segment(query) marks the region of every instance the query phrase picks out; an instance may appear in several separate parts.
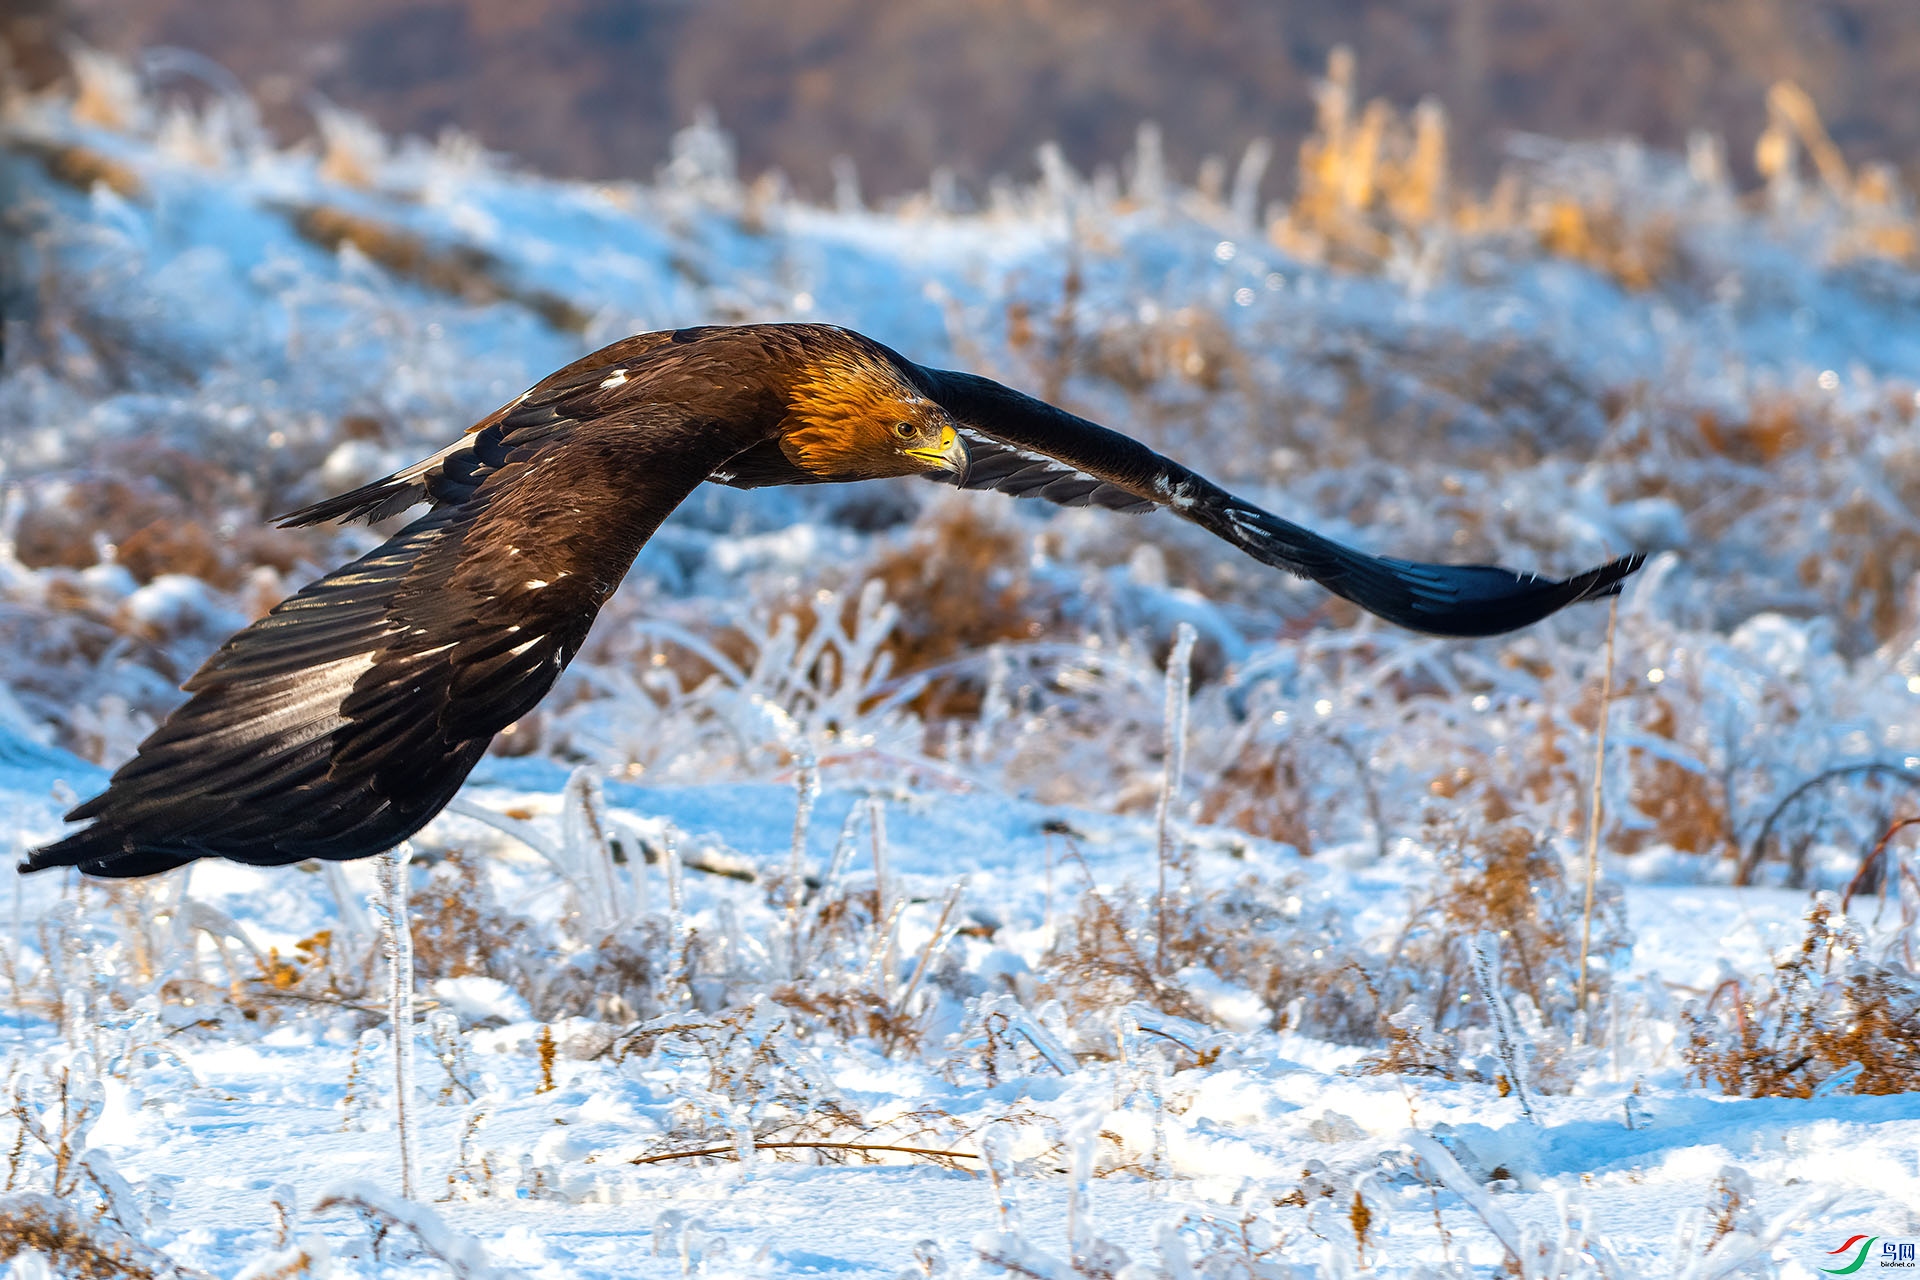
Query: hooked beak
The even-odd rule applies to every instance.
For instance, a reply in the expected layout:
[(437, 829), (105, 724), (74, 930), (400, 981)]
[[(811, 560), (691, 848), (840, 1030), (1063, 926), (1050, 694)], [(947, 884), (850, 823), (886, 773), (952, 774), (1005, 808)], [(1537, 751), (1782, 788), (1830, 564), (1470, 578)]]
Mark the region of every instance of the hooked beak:
[(937, 445), (905, 450), (905, 454), (926, 464), (932, 469), (964, 476), (969, 464), (969, 455), (965, 445), (952, 425), (943, 428)]

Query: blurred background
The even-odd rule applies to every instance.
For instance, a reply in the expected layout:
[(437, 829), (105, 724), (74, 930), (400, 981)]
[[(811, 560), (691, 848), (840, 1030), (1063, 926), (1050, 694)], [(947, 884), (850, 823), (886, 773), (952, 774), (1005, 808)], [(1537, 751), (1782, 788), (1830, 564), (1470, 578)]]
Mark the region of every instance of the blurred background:
[(992, 175), (1031, 176), (1036, 146), (1052, 139), (1082, 169), (1121, 157), (1141, 120), (1158, 121), (1175, 172), (1267, 137), (1287, 156), (1315, 125), (1312, 87), (1336, 45), (1354, 48), (1359, 97), (1438, 98), (1455, 126), (1454, 164), (1475, 180), (1491, 179), (1515, 130), (1577, 140), (1627, 133), (1659, 147), (1678, 147), (1693, 128), (1726, 136), (1735, 173), (1749, 182), (1767, 86), (1784, 78), (1807, 91), (1849, 161), (1920, 152), (1920, 6), (1906, 0), (1641, 0), (1601, 5), (1552, 0), (833, 0), (276, 0), (11, 0), (7, 39), (30, 82), (57, 76), (63, 41), (74, 38), (123, 56), (158, 45), (203, 53), (236, 75), (283, 141), (309, 134), (315, 96), (352, 106), (390, 133), (432, 136), (451, 125), (551, 175), (595, 179), (646, 178), (667, 158), (670, 136), (708, 105), (736, 140), (746, 175), (778, 167), (803, 195), (828, 194), (835, 157), (850, 156), (870, 197), (919, 189), (942, 167), (976, 197)]

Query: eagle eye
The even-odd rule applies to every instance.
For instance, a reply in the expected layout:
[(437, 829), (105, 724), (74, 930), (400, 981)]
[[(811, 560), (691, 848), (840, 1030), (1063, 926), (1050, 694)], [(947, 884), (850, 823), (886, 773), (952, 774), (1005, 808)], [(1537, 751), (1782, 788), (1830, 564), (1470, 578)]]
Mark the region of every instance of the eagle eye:
[(894, 433), (903, 440), (913, 438), (917, 431), (915, 425), (906, 421), (899, 421), (894, 424)]

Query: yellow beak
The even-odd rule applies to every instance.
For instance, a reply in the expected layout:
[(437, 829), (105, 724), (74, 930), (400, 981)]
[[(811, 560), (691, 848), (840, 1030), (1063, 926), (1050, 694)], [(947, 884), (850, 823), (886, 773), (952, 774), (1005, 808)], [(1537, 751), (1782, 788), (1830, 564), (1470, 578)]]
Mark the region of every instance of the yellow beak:
[(964, 474), (969, 464), (969, 456), (964, 443), (952, 426), (945, 426), (942, 431), (937, 445), (904, 450), (904, 454), (927, 464), (930, 469), (947, 471), (956, 474)]

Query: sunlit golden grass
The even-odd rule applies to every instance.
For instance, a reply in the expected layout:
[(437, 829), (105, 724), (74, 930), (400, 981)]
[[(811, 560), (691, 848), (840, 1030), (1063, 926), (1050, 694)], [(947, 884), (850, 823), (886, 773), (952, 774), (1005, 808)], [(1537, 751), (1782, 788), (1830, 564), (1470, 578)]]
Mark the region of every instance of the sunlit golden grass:
[[(1407, 115), (1383, 98), (1357, 104), (1353, 53), (1342, 47), (1334, 49), (1316, 95), (1316, 128), (1299, 146), (1294, 196), (1266, 230), (1271, 243), (1297, 258), (1353, 271), (1377, 271), (1395, 257), (1414, 259), (1425, 246), (1477, 239), (1526, 237), (1546, 255), (1582, 262), (1630, 291), (1646, 291), (1674, 279), (1683, 269), (1678, 237), (1681, 209), (1635, 212), (1603, 189), (1561, 189), (1523, 170), (1510, 169), (1484, 196), (1451, 179), (1446, 112), (1435, 100), (1423, 100)], [(1755, 163), (1767, 186), (1762, 196), (1773, 208), (1795, 212), (1818, 200), (1838, 224), (1827, 251), (1830, 263), (1868, 258), (1910, 264), (1920, 261), (1920, 228), (1896, 170), (1882, 162), (1851, 169), (1828, 133), (1810, 96), (1796, 83), (1777, 81), (1767, 94), (1767, 126), (1756, 144)], [(1706, 138), (1697, 150), (1696, 177), (1725, 186), (1723, 145)]]

